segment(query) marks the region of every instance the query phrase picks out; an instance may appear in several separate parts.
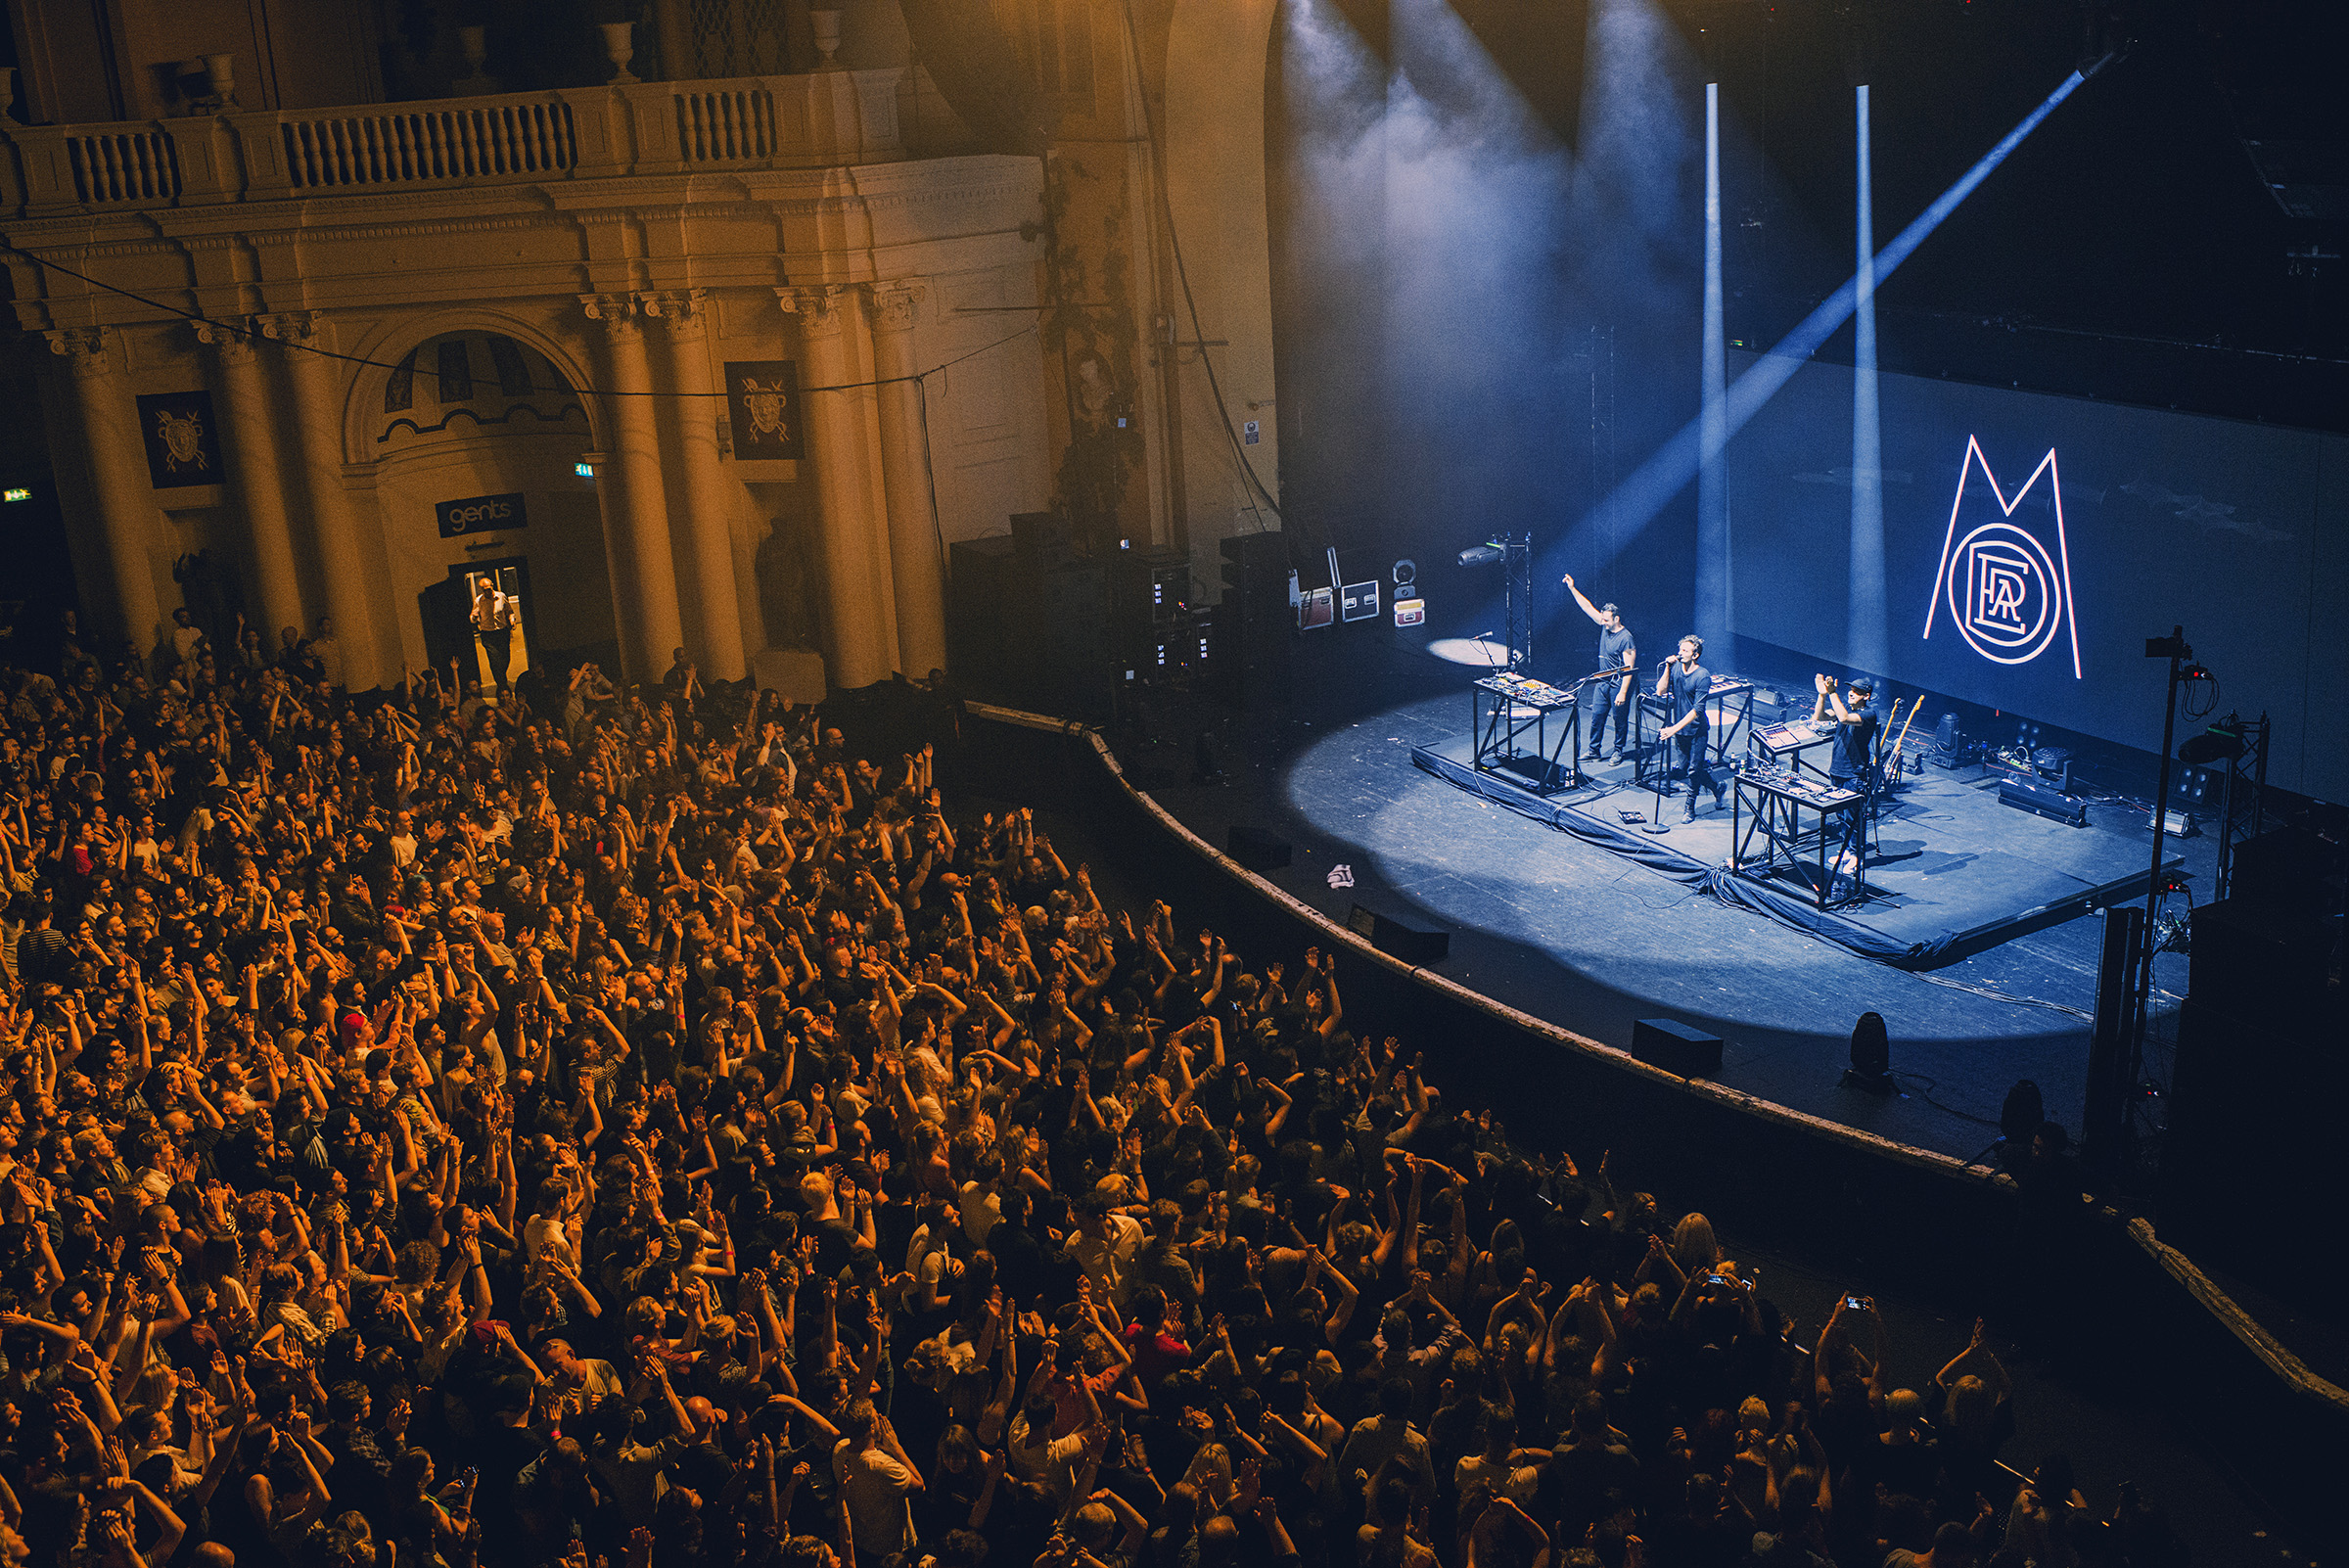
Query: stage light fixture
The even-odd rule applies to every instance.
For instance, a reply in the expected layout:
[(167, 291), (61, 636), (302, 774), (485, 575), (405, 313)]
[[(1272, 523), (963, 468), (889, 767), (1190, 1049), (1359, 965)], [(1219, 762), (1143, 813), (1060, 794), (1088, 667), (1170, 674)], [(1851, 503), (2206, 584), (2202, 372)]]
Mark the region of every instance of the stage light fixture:
[(1503, 560), (1505, 552), (1500, 544), (1488, 542), (1462, 550), (1457, 556), (1457, 564), (1462, 567), (1478, 567), (1497, 564)]
[(2213, 729), (2188, 738), (2179, 749), (2178, 758), (2190, 765), (2201, 767), (2242, 757), (2247, 747), (2242, 734)]
[(1850, 1065), (1841, 1078), (1841, 1085), (1878, 1094), (1891, 1094), (1896, 1088), (1889, 1067), (1889, 1041), (1887, 1025), (1880, 1014), (1871, 1011), (1863, 1014), (1855, 1026), (1850, 1042)]

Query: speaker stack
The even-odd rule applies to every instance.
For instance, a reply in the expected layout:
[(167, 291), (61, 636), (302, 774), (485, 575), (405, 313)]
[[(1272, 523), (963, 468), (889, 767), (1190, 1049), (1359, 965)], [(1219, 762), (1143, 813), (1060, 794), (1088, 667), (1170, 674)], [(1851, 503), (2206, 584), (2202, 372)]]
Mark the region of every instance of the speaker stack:
[(2202, 905), (2192, 913), (2188, 994), (2180, 1011), (2161, 1173), (2164, 1225), (2246, 1270), (2297, 1256), (2311, 1237), (2310, 1218), (2326, 1215), (2337, 1232), (2349, 1183), (2338, 1150), (2338, 1105), (2349, 1084), (2343, 1011), (2329, 960), (2338, 911), (2332, 907), (2324, 846), (2288, 829), (2238, 846), (2231, 898)]
[(1074, 527), (1053, 513), (1012, 515), (1009, 535), (960, 541), (950, 547), (949, 656), (955, 676), (971, 691), (1007, 704), (1064, 717), (1100, 721), (1110, 715), (1116, 662), (1110, 639), (1110, 573), (1103, 564), (1079, 552)]
[(1213, 688), (1223, 702), (1235, 708), (1258, 708), (1283, 700), (1289, 683), (1294, 619), (1289, 600), (1289, 564), (1285, 537), (1278, 531), (1231, 535), (1221, 542), (1223, 593), (1214, 640)]

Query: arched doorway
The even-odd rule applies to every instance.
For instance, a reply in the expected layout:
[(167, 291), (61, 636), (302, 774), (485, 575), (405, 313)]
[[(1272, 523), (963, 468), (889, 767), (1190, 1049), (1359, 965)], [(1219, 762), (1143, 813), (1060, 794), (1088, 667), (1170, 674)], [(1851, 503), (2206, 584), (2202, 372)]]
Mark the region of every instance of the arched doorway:
[(402, 655), (410, 665), (445, 668), (453, 656), (467, 681), (490, 677), (485, 649), (500, 640), (476, 637), (468, 616), (479, 579), (489, 576), (514, 601), (510, 674), (589, 658), (618, 668), (617, 622), (594, 476), (582, 460), (596, 445), (586, 401), (552, 354), (518, 331), (470, 324), (447, 328), (369, 355), (394, 367), (360, 389), (354, 442), (372, 463), (392, 604), (397, 608)]

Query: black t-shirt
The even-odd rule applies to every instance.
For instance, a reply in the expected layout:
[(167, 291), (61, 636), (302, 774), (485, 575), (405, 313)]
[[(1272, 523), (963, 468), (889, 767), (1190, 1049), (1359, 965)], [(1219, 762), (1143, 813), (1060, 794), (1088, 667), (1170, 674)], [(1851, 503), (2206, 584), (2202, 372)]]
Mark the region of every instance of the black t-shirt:
[(1837, 777), (1855, 776), (1872, 764), (1875, 741), (1881, 723), (1871, 701), (1862, 702), (1847, 699), (1845, 706), (1857, 721), (1838, 724), (1832, 774)]
[(1635, 662), (1635, 639), (1629, 626), (1617, 628), (1600, 628), (1597, 655), (1597, 669), (1604, 669), (1624, 665), (1626, 653), (1633, 653)]
[(1704, 706), (1712, 685), (1712, 674), (1700, 665), (1692, 669), (1685, 669), (1676, 660), (1670, 669), (1669, 686), (1672, 708), (1669, 722), (1677, 722), (1693, 709), (1698, 715), (1681, 733), (1685, 735), (1706, 729), (1710, 722), (1710, 711)]

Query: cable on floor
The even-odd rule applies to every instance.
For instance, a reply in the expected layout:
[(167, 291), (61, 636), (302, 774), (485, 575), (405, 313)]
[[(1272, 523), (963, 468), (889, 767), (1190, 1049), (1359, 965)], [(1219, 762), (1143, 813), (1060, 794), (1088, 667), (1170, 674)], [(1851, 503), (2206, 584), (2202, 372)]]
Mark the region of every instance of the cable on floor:
[(2093, 1023), (2095, 1015), (2092, 1011), (2067, 1004), (2000, 991), (1919, 972), (1914, 978), (1930, 984), (1966, 992), (1989, 999), (2015, 1004), (2035, 1006), (2063, 1013)]
[(1914, 1079), (1922, 1081), (1926, 1087), (1918, 1096), (1927, 1104), (1958, 1119), (1979, 1126), (2003, 1130), (2001, 1123), (1965, 1112), (1934, 1098), (1931, 1090), (1938, 1086), (1937, 1080), (1922, 1074), (1895, 1069), (1888, 1075), (1896, 1079)]

